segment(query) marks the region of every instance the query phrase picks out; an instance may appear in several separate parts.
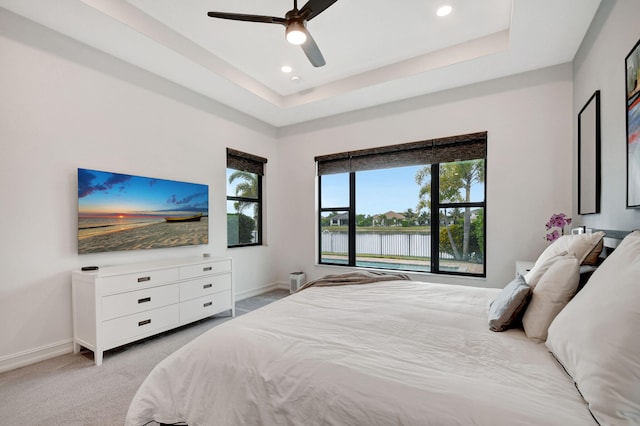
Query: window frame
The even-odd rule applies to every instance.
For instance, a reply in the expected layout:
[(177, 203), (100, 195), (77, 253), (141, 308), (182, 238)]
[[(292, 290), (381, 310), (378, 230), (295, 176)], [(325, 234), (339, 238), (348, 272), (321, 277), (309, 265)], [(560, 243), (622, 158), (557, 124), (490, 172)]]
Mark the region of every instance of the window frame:
[[(430, 217), (431, 225), (431, 234), (439, 236), (436, 238), (431, 238), (431, 253), (440, 253), (440, 244), (439, 240), (440, 230), (440, 221), (439, 213), (441, 209), (454, 208), (482, 208), (484, 212), (483, 217), (483, 251), (485, 254), (483, 257), (483, 274), (470, 273), (450, 271), (444, 272), (440, 271), (440, 256), (431, 256), (431, 263), (432, 273), (478, 277), (486, 278), (486, 200), (487, 186), (486, 171), (487, 159), (483, 157), (485, 171), (483, 202), (441, 202), (439, 197), (440, 165), (443, 163), (431, 164), (431, 185), (432, 189), (431, 193), (434, 194), (433, 187), (439, 188), (435, 192), (439, 196), (431, 198), (431, 213)], [(433, 198), (436, 198), (435, 202)]]
[[(263, 245), (263, 187), (264, 165), (268, 159), (228, 148), (227, 149), (227, 164), (226, 171), (230, 170), (248, 172), (256, 175), (257, 197), (245, 197), (226, 194), (226, 201), (253, 203), (257, 205), (256, 214), (256, 223), (257, 227), (256, 238), (256, 242), (229, 245), (229, 237), (227, 234), (227, 248), (232, 248), (256, 246)], [(228, 223), (228, 215), (227, 217), (227, 225)]]
[[(362, 156), (380, 156), (397, 150), (401, 152), (403, 147), (409, 148), (403, 153), (406, 157), (407, 152), (428, 149), (428, 143), (435, 145), (439, 143), (445, 144), (451, 140), (463, 147), (465, 138), (474, 141), (479, 137), (484, 140), (484, 154), (478, 158), (465, 158), (464, 160), (442, 161), (423, 165), (431, 167), (431, 206), (430, 210), (431, 246), (430, 269), (429, 273), (434, 274), (486, 278), (487, 274), (486, 268), (487, 264), (486, 248), (487, 186), (486, 132), (477, 133), (430, 141), (426, 141), (371, 149), (361, 151)], [(373, 168), (367, 166), (361, 170), (349, 171), (349, 206), (339, 206), (323, 207), (322, 202), (322, 174), (318, 166), (318, 226), (317, 230), (318, 242), (318, 264), (336, 266), (364, 268), (370, 267), (356, 265), (356, 190), (356, 172), (366, 170), (381, 170), (386, 167)], [(483, 246), (482, 273), (444, 271), (440, 269), (440, 210), (448, 208), (468, 208), (483, 208)], [(461, 202), (440, 202), (440, 168), (441, 164), (468, 160), (484, 160), (484, 176), (483, 201)], [(348, 260), (347, 264), (323, 260), (322, 253), (322, 216), (324, 212), (348, 211)], [(351, 169), (351, 161), (359, 152), (315, 157), (318, 164), (325, 158), (332, 160), (336, 158), (347, 158)], [(422, 271), (417, 271), (409, 269), (396, 269), (401, 271), (413, 273), (425, 273)], [(345, 168), (344, 163), (337, 165), (338, 169)], [(333, 170), (325, 174), (333, 174)]]

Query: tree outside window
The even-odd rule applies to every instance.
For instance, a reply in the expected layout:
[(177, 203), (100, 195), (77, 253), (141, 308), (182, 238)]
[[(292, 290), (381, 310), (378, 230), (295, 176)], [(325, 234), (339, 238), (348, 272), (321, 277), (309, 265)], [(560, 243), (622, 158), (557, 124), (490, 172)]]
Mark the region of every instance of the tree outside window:
[(267, 160), (259, 157), (228, 149), (227, 166), (227, 235), (228, 247), (232, 247), (262, 244), (262, 177), (264, 170), (263, 165)]

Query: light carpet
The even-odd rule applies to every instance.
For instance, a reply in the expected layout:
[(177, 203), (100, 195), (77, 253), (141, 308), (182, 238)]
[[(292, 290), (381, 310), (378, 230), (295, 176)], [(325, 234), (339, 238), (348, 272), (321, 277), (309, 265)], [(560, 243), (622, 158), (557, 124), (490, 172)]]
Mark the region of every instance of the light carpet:
[[(83, 350), (79, 355), (69, 354), (50, 359), (36, 364), (0, 374), (0, 425), (97, 425), (114, 426), (123, 424), (130, 403), (137, 389), (154, 366), (168, 355), (211, 328), (231, 319), (228, 312), (140, 341), (105, 352), (102, 366), (94, 367), (93, 352)], [(288, 295), (288, 291), (276, 290), (262, 295), (236, 302), (236, 316), (244, 314)]]

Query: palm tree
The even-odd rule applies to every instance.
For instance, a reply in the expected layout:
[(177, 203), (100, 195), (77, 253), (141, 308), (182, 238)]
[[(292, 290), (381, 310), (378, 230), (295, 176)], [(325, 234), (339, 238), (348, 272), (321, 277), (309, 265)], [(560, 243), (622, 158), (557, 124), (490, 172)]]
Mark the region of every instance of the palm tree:
[[(241, 181), (235, 187), (236, 196), (258, 200), (258, 175), (245, 171), (235, 170), (229, 177), (229, 183), (232, 184), (237, 180)], [(257, 209), (257, 204), (252, 202), (244, 201), (236, 201), (233, 206), (239, 214), (250, 204), (254, 204), (254, 208)], [(258, 213), (255, 211), (254, 216)]]
[[(461, 202), (471, 202), (471, 190), (474, 183), (484, 182), (485, 173), (484, 160), (472, 160), (444, 164), (440, 164), (440, 186), (439, 190), (440, 202), (452, 203)], [(421, 185), (417, 210), (430, 209), (431, 205), (431, 166), (427, 165), (418, 171), (415, 178), (417, 184)], [(471, 223), (471, 207), (464, 207), (464, 214), (463, 237), (462, 257), (458, 252), (457, 248), (454, 243), (450, 228), (450, 224), (447, 220), (445, 225), (447, 230), (455, 259), (467, 259), (468, 255)]]
[[(256, 228), (259, 214), (258, 175), (244, 171), (235, 170), (229, 177), (229, 183), (232, 184), (237, 181), (235, 188), (236, 197), (240, 197), (243, 199), (234, 201), (234, 208), (237, 212), (238, 234), (239, 243), (250, 243), (254, 242), (254, 232)], [(252, 217), (244, 214), (243, 210), (251, 205), (253, 205), (253, 213)]]
[(407, 226), (415, 226), (417, 223), (418, 218), (418, 214), (415, 212), (410, 208), (409, 208), (404, 212), (402, 213), (405, 217), (406, 222)]

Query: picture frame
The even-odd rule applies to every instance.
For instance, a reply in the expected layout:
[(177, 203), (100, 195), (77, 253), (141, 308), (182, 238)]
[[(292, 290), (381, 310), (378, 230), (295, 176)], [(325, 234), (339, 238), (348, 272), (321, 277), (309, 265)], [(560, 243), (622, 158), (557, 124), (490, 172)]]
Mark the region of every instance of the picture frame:
[(626, 208), (640, 208), (640, 39), (625, 58), (626, 87), (625, 94), (626, 128), (627, 178)]
[(578, 214), (582, 215), (600, 213), (600, 200), (601, 164), (600, 160), (601, 140), (600, 117), (600, 91), (596, 90), (580, 111), (578, 115)]

